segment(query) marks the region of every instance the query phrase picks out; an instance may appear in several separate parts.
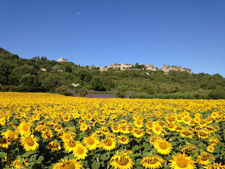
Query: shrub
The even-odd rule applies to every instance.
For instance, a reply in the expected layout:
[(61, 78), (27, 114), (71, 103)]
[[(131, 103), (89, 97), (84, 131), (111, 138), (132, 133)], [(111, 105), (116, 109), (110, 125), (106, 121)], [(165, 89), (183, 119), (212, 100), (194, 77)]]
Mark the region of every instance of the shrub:
[(79, 96), (84, 97), (88, 94), (88, 93), (86, 88), (82, 88), (79, 92)]

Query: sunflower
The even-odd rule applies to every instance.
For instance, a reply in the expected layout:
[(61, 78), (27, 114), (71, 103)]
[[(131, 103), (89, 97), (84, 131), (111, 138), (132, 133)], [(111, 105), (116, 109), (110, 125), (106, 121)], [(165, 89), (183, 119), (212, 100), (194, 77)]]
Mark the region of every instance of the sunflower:
[(118, 137), (117, 141), (121, 144), (128, 144), (129, 142), (129, 138), (128, 138), (125, 136), (118, 136)]
[(89, 150), (93, 150), (97, 148), (98, 147), (100, 142), (99, 141), (97, 138), (98, 137), (88, 136), (90, 137), (85, 137), (83, 140), (83, 142)]
[(207, 126), (206, 125), (205, 130), (210, 133), (213, 133), (217, 130), (212, 126)]
[(219, 141), (220, 140), (216, 137), (211, 137), (209, 140), (210, 144), (215, 145), (217, 145)]
[(88, 150), (87, 149), (87, 148), (80, 143), (79, 144), (78, 143), (73, 151), (73, 154), (76, 158), (77, 156), (78, 161), (80, 159), (85, 159), (87, 155)]
[(162, 163), (165, 161), (158, 156), (154, 155), (151, 156), (143, 157), (141, 161), (141, 165), (145, 167), (146, 168), (155, 169), (160, 168), (162, 167)]
[(193, 169), (195, 168), (194, 161), (190, 158), (192, 157), (189, 157), (184, 154), (178, 154), (174, 156), (173, 154), (172, 158), (173, 156), (173, 160), (170, 160), (171, 163), (170, 164), (171, 168), (176, 169)]
[(134, 121), (134, 125), (139, 128), (142, 128), (143, 126), (143, 119), (137, 119)]
[(169, 129), (171, 131), (175, 131), (176, 129), (176, 124), (174, 123), (167, 123), (166, 125), (167, 129)]
[(204, 126), (205, 126), (209, 123), (207, 121), (202, 119), (201, 121), (200, 119), (200, 122), (198, 124), (203, 127)]
[(8, 129), (8, 130), (4, 132), (1, 134), (2, 136), (7, 138), (11, 141), (13, 141), (17, 139), (18, 137), (18, 135), (13, 131)]
[(196, 162), (197, 162), (202, 165), (208, 165), (210, 162), (210, 158), (213, 162), (215, 160), (214, 156), (211, 154), (207, 153), (203, 153), (199, 156), (198, 157), (198, 158)]
[(22, 137), (21, 139), (21, 143), (26, 151), (34, 151), (38, 148), (39, 144), (37, 143), (37, 139), (32, 135), (31, 135), (27, 137)]
[(49, 131), (42, 132), (42, 137), (47, 140), (52, 140), (53, 136), (52, 131), (51, 130), (47, 130)]
[(103, 127), (100, 128), (100, 131), (105, 135), (109, 133), (110, 132), (108, 128), (103, 126)]
[(183, 129), (180, 133), (181, 137), (186, 137), (193, 138), (194, 134), (192, 131), (190, 131)]
[(12, 142), (9, 142), (8, 138), (4, 136), (4, 138), (3, 136), (0, 140), (0, 147), (5, 148), (7, 149), (11, 143)]
[(64, 142), (68, 141), (66, 140), (71, 140), (72, 138), (70, 134), (71, 133), (66, 132), (64, 133), (63, 134), (61, 138), (63, 141)]
[(22, 121), (18, 127), (18, 132), (23, 136), (29, 136), (30, 132), (30, 124), (25, 122), (26, 121)]
[(55, 151), (57, 151), (61, 150), (61, 147), (59, 143), (55, 141), (53, 141), (48, 144), (48, 149)]
[(207, 151), (209, 152), (213, 152), (215, 149), (213, 145), (209, 145), (208, 147), (207, 145)]
[(21, 169), (25, 168), (28, 163), (27, 162), (23, 160), (22, 164), (20, 161), (20, 159), (16, 159), (16, 160), (12, 162), (12, 166), (16, 169)]
[(210, 135), (210, 133), (204, 130), (200, 130), (199, 132), (198, 130), (198, 137), (204, 139), (208, 138)]
[(215, 163), (210, 165), (204, 168), (208, 169), (224, 169), (225, 167), (225, 165), (222, 165), (220, 164)]
[(156, 141), (161, 140), (163, 139), (159, 136), (153, 136), (151, 137), (150, 138), (149, 142), (152, 146)]
[(152, 130), (154, 133), (160, 135), (163, 129), (160, 125), (153, 125)]
[(139, 129), (134, 129), (133, 132), (133, 136), (136, 138), (142, 138), (140, 137), (144, 136), (145, 132), (144, 134), (143, 130)]
[(113, 156), (110, 160), (110, 165), (114, 167), (116, 169), (129, 169), (133, 168), (134, 163), (133, 162), (131, 158), (125, 153), (126, 154), (119, 154), (117, 150), (117, 153), (114, 155)]
[(109, 151), (110, 151), (115, 148), (116, 148), (116, 141), (114, 139), (106, 138), (108, 139), (103, 139), (101, 142), (101, 147), (106, 150)]
[(80, 126), (80, 131), (84, 132), (85, 131), (88, 129), (88, 125), (85, 123), (81, 123)]
[(182, 122), (186, 123), (184, 124), (189, 124), (189, 123), (191, 120), (192, 119), (188, 116), (184, 116), (182, 120)]
[(212, 112), (211, 115), (212, 118), (215, 119), (219, 116), (219, 113), (217, 112)]
[(167, 141), (162, 139), (157, 141), (153, 144), (153, 145), (157, 151), (161, 154), (165, 155), (170, 153), (172, 149), (172, 147), (170, 143)]
[(83, 167), (81, 163), (75, 159), (71, 160), (67, 161), (69, 160), (63, 160), (63, 158), (61, 163), (56, 163), (53, 167), (53, 169), (81, 169)]
[(124, 134), (129, 134), (130, 132), (128, 130), (128, 126), (126, 125), (121, 125), (120, 128), (120, 132)]
[(178, 122), (182, 122), (183, 118), (182, 119), (182, 115), (178, 115), (180, 114), (176, 115), (176, 121)]
[(63, 128), (61, 125), (57, 124), (54, 126), (54, 130), (58, 132), (64, 129)]
[(66, 140), (64, 143), (64, 147), (66, 151), (70, 152), (74, 150), (77, 143), (75, 140), (71, 139), (70, 140)]
[(112, 124), (111, 127), (111, 128), (114, 133), (119, 133), (120, 132), (120, 128), (118, 124), (118, 127), (116, 124)]

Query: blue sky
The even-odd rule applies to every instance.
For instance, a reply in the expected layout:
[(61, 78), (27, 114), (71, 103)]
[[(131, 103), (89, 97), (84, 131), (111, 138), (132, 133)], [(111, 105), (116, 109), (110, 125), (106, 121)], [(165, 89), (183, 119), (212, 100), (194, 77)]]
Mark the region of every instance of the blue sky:
[(84, 65), (107, 66), (114, 63), (145, 64), (152, 64), (156, 67), (162, 67), (163, 64), (170, 65), (176, 65), (191, 68), (193, 73), (198, 73), (202, 72), (212, 74), (218, 73), (225, 77), (225, 0), (0, 0), (0, 47), (1, 47), (23, 58), (31, 58), (37, 56), (47, 56), (48, 59), (53, 60), (63, 57), (76, 64)]

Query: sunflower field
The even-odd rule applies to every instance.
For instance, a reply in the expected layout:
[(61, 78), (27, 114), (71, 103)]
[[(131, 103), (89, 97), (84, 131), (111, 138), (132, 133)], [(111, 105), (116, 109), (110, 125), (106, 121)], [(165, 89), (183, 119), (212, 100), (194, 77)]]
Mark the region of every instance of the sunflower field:
[(225, 169), (225, 100), (185, 100), (137, 99), (108, 99), (86, 98), (71, 97), (54, 94), (32, 93), (12, 93), (0, 93), (0, 168), (9, 169), (79, 169), (83, 168), (88, 169), (130, 169), (132, 168), (143, 169), (147, 168), (152, 169), (164, 168), (181, 169), (207, 168), (205, 169)]

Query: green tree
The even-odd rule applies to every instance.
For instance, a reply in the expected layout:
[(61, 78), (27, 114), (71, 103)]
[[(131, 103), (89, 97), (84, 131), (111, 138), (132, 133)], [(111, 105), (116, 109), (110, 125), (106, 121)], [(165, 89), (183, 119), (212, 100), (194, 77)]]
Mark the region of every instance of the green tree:
[(20, 86), (22, 91), (33, 92), (39, 91), (38, 90), (38, 85), (39, 87), (38, 83), (38, 79), (37, 76), (29, 74), (26, 74), (22, 76), (20, 80)]
[(91, 86), (93, 90), (100, 91), (105, 91), (105, 88), (102, 81), (98, 76), (97, 78), (93, 78), (91, 82)]

